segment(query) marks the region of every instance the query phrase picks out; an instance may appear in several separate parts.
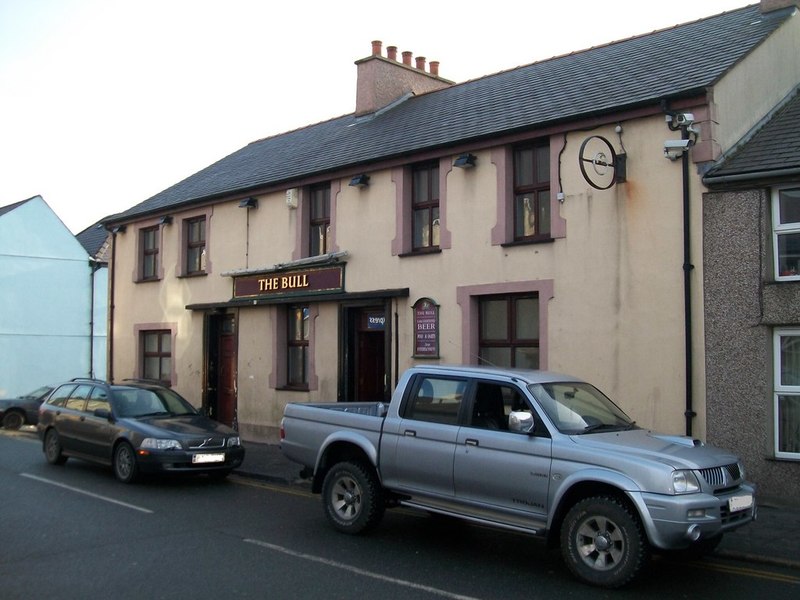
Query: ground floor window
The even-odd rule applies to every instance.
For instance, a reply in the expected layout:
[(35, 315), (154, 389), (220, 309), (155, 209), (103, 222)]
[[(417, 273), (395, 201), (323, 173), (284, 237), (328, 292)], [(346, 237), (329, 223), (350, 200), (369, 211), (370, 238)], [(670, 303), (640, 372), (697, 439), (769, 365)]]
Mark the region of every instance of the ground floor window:
[(479, 297), (479, 355), (481, 364), (493, 365), (501, 367), (539, 369), (539, 300), (537, 294), (513, 294), (510, 295)]
[(774, 336), (775, 386), (774, 400), (775, 424), (775, 436), (776, 456), (787, 458), (800, 458), (800, 329), (782, 329), (776, 331)]
[(142, 377), (163, 382), (169, 385), (171, 381), (172, 364), (171, 331), (167, 330), (140, 331), (140, 338)]
[(309, 320), (310, 312), (308, 306), (290, 306), (287, 311), (288, 320), (287, 329), (287, 386), (308, 388), (308, 368), (310, 329)]

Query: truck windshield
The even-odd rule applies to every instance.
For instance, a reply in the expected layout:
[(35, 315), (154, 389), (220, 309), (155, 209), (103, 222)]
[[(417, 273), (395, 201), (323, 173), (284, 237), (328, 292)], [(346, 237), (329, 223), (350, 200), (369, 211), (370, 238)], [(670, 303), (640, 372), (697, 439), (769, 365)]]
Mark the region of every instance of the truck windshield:
[(595, 433), (633, 428), (635, 424), (620, 408), (598, 390), (589, 384), (574, 382), (561, 383), (531, 384), (527, 387), (545, 411), (552, 422), (562, 433), (575, 434)]

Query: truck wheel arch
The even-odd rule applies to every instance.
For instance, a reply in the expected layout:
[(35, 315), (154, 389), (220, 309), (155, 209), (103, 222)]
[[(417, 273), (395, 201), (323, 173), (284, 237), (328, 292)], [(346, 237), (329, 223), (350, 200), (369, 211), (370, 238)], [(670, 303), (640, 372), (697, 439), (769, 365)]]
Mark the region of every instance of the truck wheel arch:
[(323, 445), (316, 463), (312, 484), (312, 493), (321, 493), (324, 479), (331, 467), (338, 463), (347, 461), (363, 463), (365, 465), (370, 465), (375, 471), (379, 478), (377, 467), (377, 457), (374, 452), (370, 452), (360, 444), (351, 439), (332, 439), (327, 441)]

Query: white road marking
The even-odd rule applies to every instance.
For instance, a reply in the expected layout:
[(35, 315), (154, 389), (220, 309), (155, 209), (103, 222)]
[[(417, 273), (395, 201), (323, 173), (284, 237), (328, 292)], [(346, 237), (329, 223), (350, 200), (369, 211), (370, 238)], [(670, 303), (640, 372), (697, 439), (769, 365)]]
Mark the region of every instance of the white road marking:
[(477, 598), (454, 593), (428, 586), (392, 577), (369, 571), (356, 567), (317, 556), (295, 551), (287, 548), (259, 540), (251, 539), (245, 539), (244, 542), (262, 547), (282, 553), (291, 556), (314, 562), (356, 574), (401, 586), (429, 593), (435, 595), (456, 600), (478, 600)]
[(62, 488), (97, 499), (127, 508), (149, 514), (153, 514), (154, 511), (145, 508), (130, 504), (104, 496), (93, 493), (74, 487), (57, 482), (30, 474), (26, 473), (19, 474), (23, 477)]

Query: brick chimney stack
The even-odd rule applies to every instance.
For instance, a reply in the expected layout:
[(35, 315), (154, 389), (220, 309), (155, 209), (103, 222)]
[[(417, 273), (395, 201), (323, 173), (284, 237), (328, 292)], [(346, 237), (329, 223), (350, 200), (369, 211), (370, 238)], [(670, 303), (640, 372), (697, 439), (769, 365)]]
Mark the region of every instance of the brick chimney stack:
[(356, 115), (359, 116), (372, 113), (388, 105), (409, 93), (420, 94), (437, 90), (453, 85), (453, 82), (439, 76), (439, 61), (430, 61), (430, 71), (425, 70), (426, 57), (422, 56), (416, 57), (415, 66), (412, 66), (413, 53), (409, 51), (402, 51), (402, 62), (397, 62), (397, 46), (386, 46), (387, 56), (382, 55), (383, 42), (375, 39), (372, 43), (372, 52), (370, 56), (356, 61), (357, 69), (357, 82)]
[(760, 12), (763, 14), (790, 7), (795, 7), (800, 9), (800, 0), (760, 0)]

